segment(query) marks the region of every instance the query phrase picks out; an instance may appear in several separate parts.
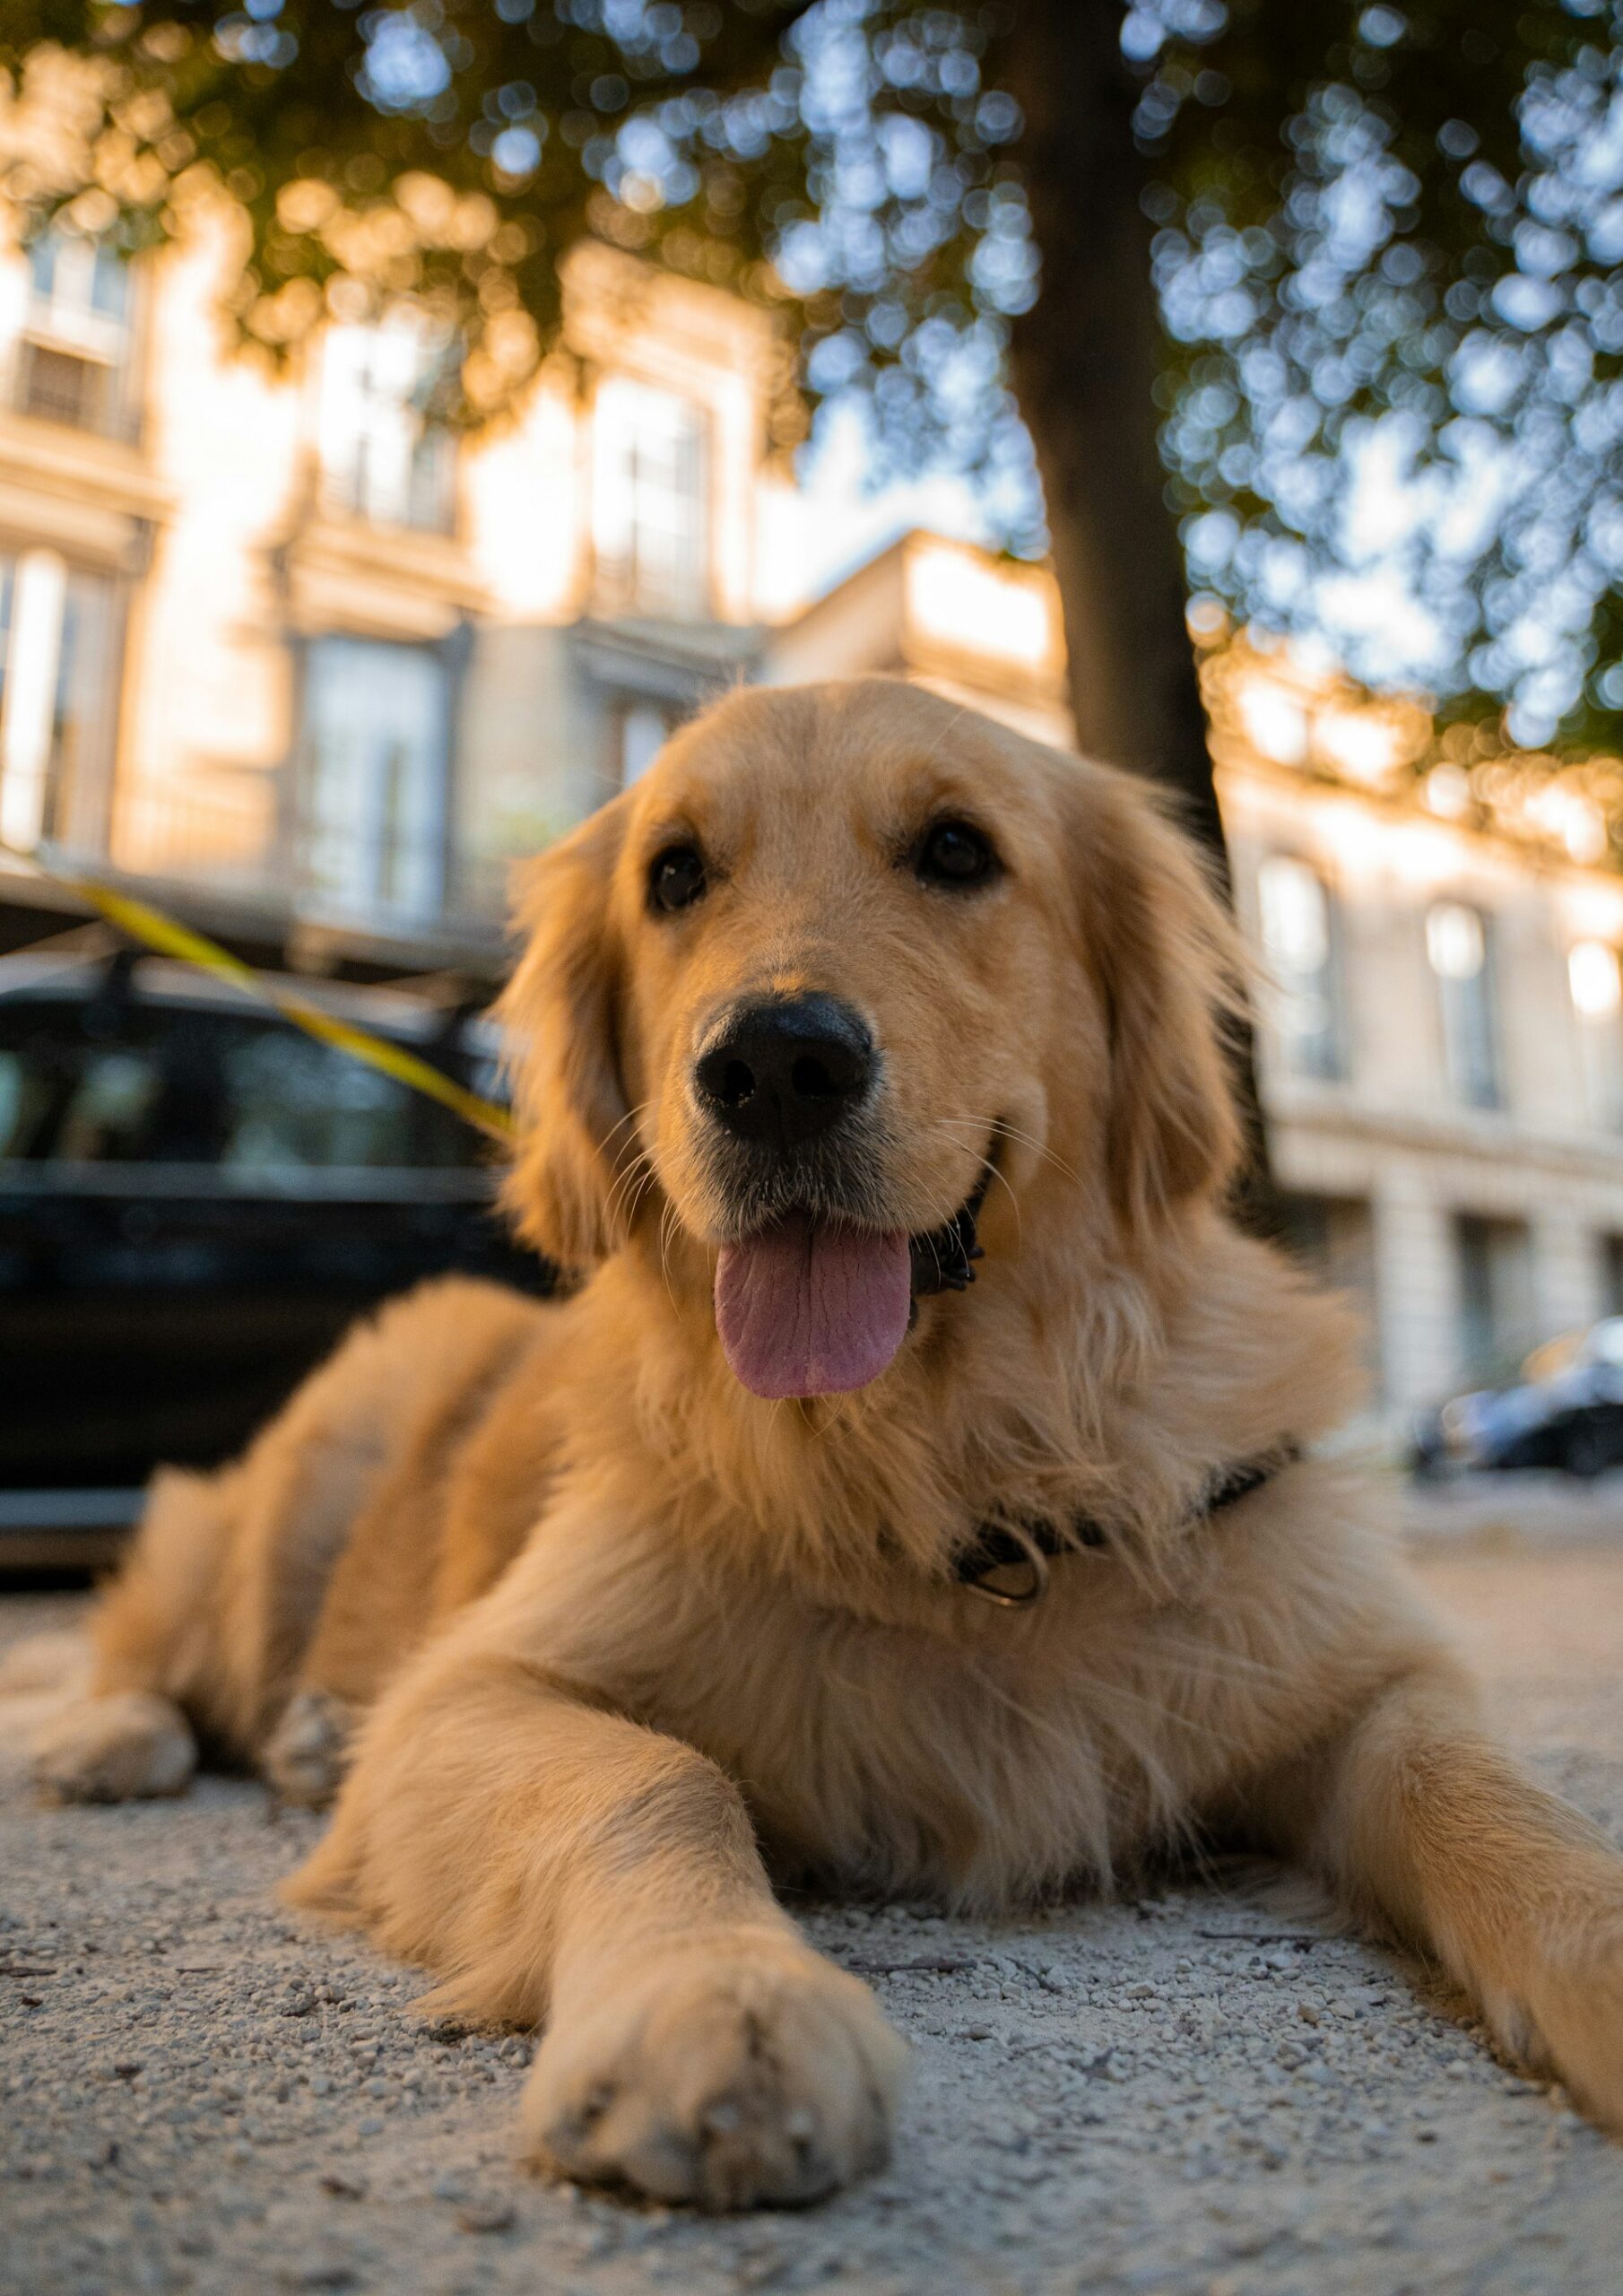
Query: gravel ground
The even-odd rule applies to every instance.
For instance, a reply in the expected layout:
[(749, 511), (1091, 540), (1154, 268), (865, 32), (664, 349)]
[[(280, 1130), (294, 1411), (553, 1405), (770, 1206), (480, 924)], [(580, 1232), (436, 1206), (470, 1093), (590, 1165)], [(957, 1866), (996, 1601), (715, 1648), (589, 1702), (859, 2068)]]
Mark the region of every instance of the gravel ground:
[[(256, 1788), (209, 1779), (180, 1804), (106, 1811), (36, 1809), (10, 1761), (0, 1785), (0, 2289), (9, 2292), (374, 2290), (401, 2296), (515, 2291), (568, 2296), (842, 2288), (937, 2295), (1393, 2296), (1408, 2291), (1616, 2296), (1623, 2243), (1623, 2151), (1488, 2057), (1457, 2003), (1320, 1921), (1197, 1888), (1002, 1926), (818, 1904), (804, 1910), (818, 1944), (874, 1982), (916, 2057), (895, 2162), (886, 2175), (814, 2211), (716, 2222), (546, 2185), (512, 2164), (508, 2139), (529, 2043), (417, 2027), (404, 2013), (419, 1980), (354, 1944), (312, 1932), (277, 1910), (269, 1892), (315, 1835), (314, 1821), (272, 1813)], [(1550, 1779), (1623, 1837), (1623, 1548), (1501, 1552), (1433, 1551), (1421, 1566), (1490, 1676), (1505, 1728)], [(62, 1605), (0, 1602), (0, 1640), (42, 1623)]]

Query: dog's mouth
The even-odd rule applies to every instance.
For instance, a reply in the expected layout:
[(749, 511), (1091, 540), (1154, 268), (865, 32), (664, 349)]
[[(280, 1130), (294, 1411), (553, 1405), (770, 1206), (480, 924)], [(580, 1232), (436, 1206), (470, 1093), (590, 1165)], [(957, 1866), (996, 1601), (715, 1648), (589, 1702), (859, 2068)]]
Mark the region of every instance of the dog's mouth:
[(973, 1261), (981, 1257), (975, 1224), (992, 1173), (989, 1161), (974, 1192), (949, 1222), (925, 1235), (877, 1231), (797, 1211), (780, 1218), (752, 1236), (721, 1246), (714, 1293), (716, 1329), (728, 1366), (749, 1392), (768, 1400), (838, 1395), (865, 1387), (890, 1367), (908, 1333), (919, 1294), (961, 1289), (974, 1279)]

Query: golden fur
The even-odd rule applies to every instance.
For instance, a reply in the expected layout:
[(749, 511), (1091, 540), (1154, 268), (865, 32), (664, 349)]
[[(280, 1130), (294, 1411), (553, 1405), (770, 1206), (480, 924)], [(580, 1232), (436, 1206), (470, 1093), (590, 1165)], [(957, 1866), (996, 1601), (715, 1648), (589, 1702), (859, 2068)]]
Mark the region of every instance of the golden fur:
[[(650, 774), (533, 867), (523, 891), (527, 944), (506, 1000), (522, 1124), (507, 1201), (525, 1233), (588, 1278), (573, 1298), (541, 1306), (464, 1281), (427, 1287), (356, 1332), (239, 1463), (215, 1478), (160, 1477), (135, 1549), (98, 1613), (96, 1697), (65, 1712), (39, 1753), (48, 1788), (92, 1797), (177, 1787), (202, 1737), (311, 1800), (342, 1782), (331, 1830), (289, 1892), (437, 1972), (436, 2005), (465, 2018), (546, 2022), (525, 2102), (532, 2147), (568, 2170), (719, 2205), (813, 2196), (882, 2155), (902, 2055), (866, 1989), (813, 1953), (774, 1900), (767, 1870), (996, 1909), (1115, 1876), (1199, 1840), (1250, 1845), (1301, 1860), (1362, 1915), (1435, 1955), (1473, 1995), (1507, 2051), (1555, 2068), (1598, 2118), (1623, 2122), (1623, 1862), (1480, 1735), (1472, 1692), (1393, 1557), (1378, 1490), (1311, 1454), (1356, 1391), (1347, 1319), (1221, 1210), (1237, 1146), (1220, 1036), (1238, 970), (1230, 928), (1185, 846), (1140, 787), (898, 683), (734, 695), (673, 739)], [(774, 1405), (746, 1393), (721, 1356), (710, 1301), (716, 1252), (734, 1222), (687, 1079), (698, 1033), (723, 1001), (760, 988), (837, 993), (863, 1013), (884, 1055), (884, 1125), (862, 1178), (872, 1226), (923, 1234), (950, 1218), (995, 1144), (979, 1280), (964, 1296), (927, 1297), (893, 1367), (860, 1394)], [(1061, 1558), (1030, 1610), (1001, 1612), (954, 1580), (950, 1560), (983, 1517), (1065, 1517), (1081, 1509), (1110, 1526), (1107, 1546)], [(923, 884), (898, 857), (943, 810), (985, 827), (1007, 868), (969, 900)], [(701, 843), (716, 889), (677, 917), (649, 913), (649, 860), (676, 834)], [(1238, 1504), (1201, 1518), (1196, 1497), (1226, 1467), (1291, 1443), (1306, 1454)]]

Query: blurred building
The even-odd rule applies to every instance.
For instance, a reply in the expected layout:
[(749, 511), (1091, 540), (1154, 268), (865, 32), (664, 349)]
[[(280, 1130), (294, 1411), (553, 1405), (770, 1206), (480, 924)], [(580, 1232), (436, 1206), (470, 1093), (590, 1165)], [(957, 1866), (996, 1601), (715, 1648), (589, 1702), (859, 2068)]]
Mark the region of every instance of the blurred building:
[(214, 308), (228, 251), (223, 226), (157, 261), (129, 266), (67, 235), (0, 262), (0, 841), (91, 856), (186, 891), (193, 910), (299, 957), (498, 965), (507, 861), (543, 843), (651, 757), (670, 722), (748, 665), (755, 644), (758, 524), (772, 509), (760, 466), (778, 348), (768, 319), (725, 293), (653, 274), (605, 248), (583, 248), (568, 266), (567, 350), (550, 363), (520, 417), (469, 446), (426, 415), (444, 346), (407, 311), (386, 325), (334, 326), (286, 375), (230, 355)]
[[(764, 454), (779, 352), (767, 319), (719, 291), (656, 275), (607, 249), (582, 249), (568, 266), (566, 342), (518, 418), (461, 445), (425, 413), (442, 347), (406, 314), (385, 326), (337, 326), (285, 377), (232, 358), (212, 313), (223, 248), (208, 239), (134, 271), (68, 238), (0, 259), (0, 840), (142, 878), (237, 944), (302, 967), (498, 973), (505, 869), (638, 773), (677, 718), (741, 674), (780, 681), (876, 669), (913, 676), (1047, 740), (1070, 740), (1058, 604), (1048, 576), (926, 535), (909, 535), (805, 610), (792, 610), (794, 502)], [(1375, 1382), (1390, 1417), (1507, 1369), (1535, 1342), (1623, 1307), (1623, 889), (1593, 808), (1572, 787), (1415, 769), (1428, 722), (1281, 656), (1213, 645), (1207, 658), (1215, 754), (1242, 915), (1265, 972), (1259, 1057), (1274, 1161), (1301, 1248), (1371, 1306)], [(49, 926), (37, 886), (0, 861), (0, 904), (13, 944)]]
[(1301, 1239), (1329, 1271), (1370, 1300), (1383, 1395), (1394, 1406), (1426, 1403), (1459, 1383), (1504, 1379), (1535, 1343), (1623, 1309), (1623, 880), (1605, 865), (1606, 824), (1576, 792), (1506, 764), (1474, 777), (1497, 802), (1481, 803), (1463, 770), (1447, 763), (1417, 776), (1414, 757), (1431, 731), (1422, 712), (1360, 697), (1332, 679), (1237, 649), (1212, 664), (1208, 685), (1219, 787), (1245, 924), (1265, 967), (1263, 1086), (1277, 1173), (1294, 1198)]

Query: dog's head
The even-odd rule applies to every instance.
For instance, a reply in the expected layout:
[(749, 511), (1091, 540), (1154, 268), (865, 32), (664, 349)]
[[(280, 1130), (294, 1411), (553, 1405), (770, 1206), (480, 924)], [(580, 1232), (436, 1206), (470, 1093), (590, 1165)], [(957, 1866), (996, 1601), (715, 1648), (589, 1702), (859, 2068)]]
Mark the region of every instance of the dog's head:
[(759, 1396), (825, 1394), (861, 1387), (886, 1369), (907, 1335), (918, 1250), (981, 1196), (991, 1163), (1028, 1221), (1056, 1222), (1140, 1242), (1228, 1176), (1237, 1135), (1219, 1031), (1234, 978), (1232, 935), (1188, 849), (1141, 788), (899, 682), (737, 692), (673, 737), (646, 777), (530, 868), (521, 907), (529, 941), (503, 1005), (513, 1040), (521, 1135), (507, 1199), (526, 1236), (576, 1268), (621, 1248), (643, 1221), (665, 1221), (715, 1253), (716, 1323), (733, 1370)]

